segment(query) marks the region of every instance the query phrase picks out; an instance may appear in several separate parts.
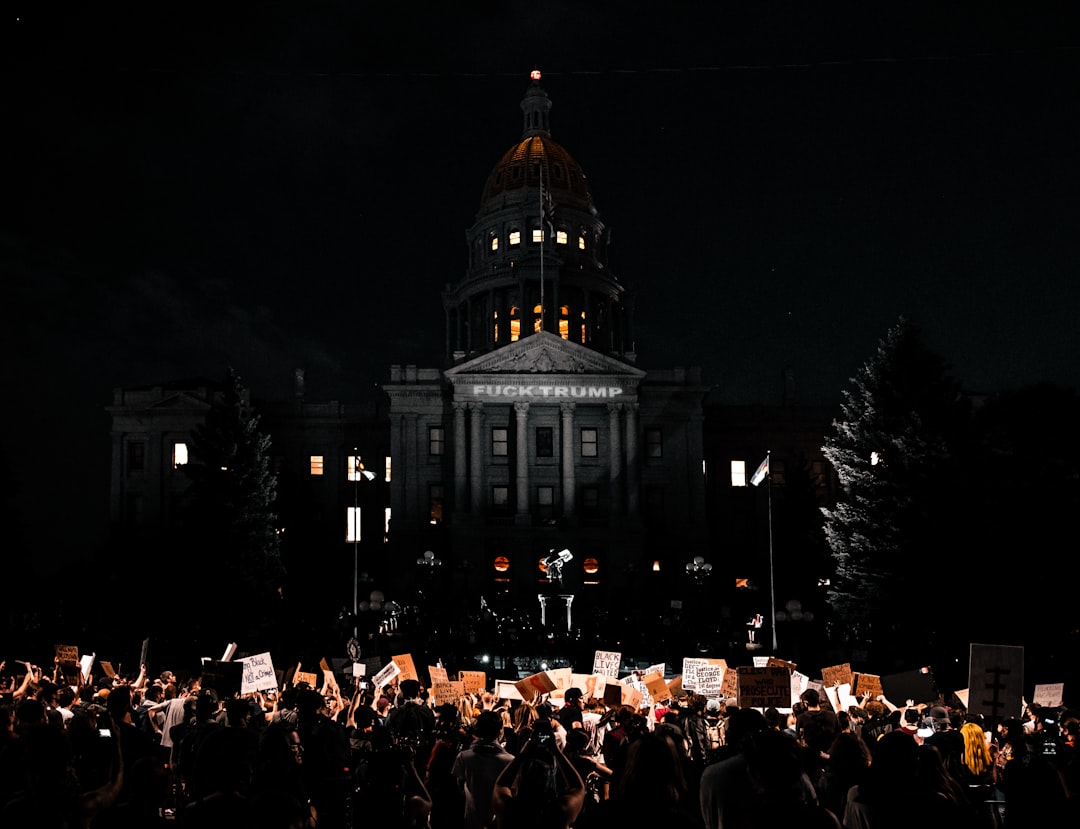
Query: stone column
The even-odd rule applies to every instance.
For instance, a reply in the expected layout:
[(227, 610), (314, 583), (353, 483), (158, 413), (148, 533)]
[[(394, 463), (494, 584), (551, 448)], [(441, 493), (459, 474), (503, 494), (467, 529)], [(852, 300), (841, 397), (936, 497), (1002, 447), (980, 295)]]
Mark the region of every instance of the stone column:
[(626, 506), (628, 514), (637, 515), (639, 506), (640, 464), (638, 436), (638, 417), (639, 403), (625, 403), (626, 453), (626, 480), (627, 502)]
[[(418, 433), (418, 413), (408, 412), (403, 415), (403, 443), (407, 455), (420, 463), (422, 459), (426, 457), (426, 451), (422, 451), (421, 439)], [(411, 480), (407, 478), (403, 483), (404, 501), (403, 506), (405, 522), (411, 526), (420, 520), (419, 508), (421, 494), (416, 491), (417, 481), (421, 479), (418, 475)], [(424, 492), (423, 500), (426, 504), (427, 496)], [(427, 434), (422, 437), (426, 443)]]
[(621, 415), (622, 404), (610, 403), (607, 406), (609, 417), (610, 495), (613, 515), (621, 514), (623, 510), (623, 498), (624, 476), (622, 466)]
[(470, 512), (476, 515), (482, 514), (484, 506), (483, 477), (483, 466), (484, 446), (482, 432), (483, 410), (483, 404), (479, 402), (468, 403), (470, 415), (470, 458), (471, 462), (470, 479)]
[(562, 475), (562, 498), (563, 506), (562, 510), (564, 517), (570, 517), (574, 514), (576, 501), (575, 466), (574, 402), (564, 402), (560, 404), (561, 416), (561, 453)]
[(466, 490), (468, 479), (466, 443), (466, 413), (467, 404), (463, 402), (453, 402), (454, 430), (453, 440), (454, 452), (454, 498), (451, 510), (451, 515), (464, 515), (466, 511)]
[(527, 417), (529, 406), (529, 402), (514, 402), (516, 421), (516, 508), (518, 522), (528, 518), (529, 506), (528, 445), (528, 422)]

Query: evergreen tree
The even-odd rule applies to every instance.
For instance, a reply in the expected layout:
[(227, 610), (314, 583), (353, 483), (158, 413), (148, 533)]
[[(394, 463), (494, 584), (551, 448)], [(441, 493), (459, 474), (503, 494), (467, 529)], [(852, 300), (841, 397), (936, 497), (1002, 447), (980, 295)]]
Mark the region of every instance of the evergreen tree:
[(942, 626), (920, 602), (930, 577), (945, 561), (956, 526), (951, 514), (947, 488), (953, 452), (966, 411), (956, 382), (947, 375), (943, 359), (925, 347), (915, 326), (902, 318), (879, 344), (876, 353), (852, 379), (852, 388), (845, 391), (842, 413), (822, 450), (838, 474), (840, 492), (834, 508), (823, 508), (825, 536), (836, 566), (828, 597), (846, 635), (902, 659), (905, 643), (911, 643), (915, 652), (925, 654), (934, 628)]
[(201, 598), (198, 628), (219, 638), (245, 639), (244, 644), (254, 646), (256, 640), (271, 634), (280, 599), (279, 591), (284, 576), (275, 510), (276, 482), (269, 465), (270, 438), (259, 430), (259, 418), (251, 409), (246, 390), (236, 373), (230, 367), (221, 394), (210, 408), (205, 422), (192, 432), (192, 462), (185, 468), (192, 479), (190, 520), (187, 530), (187, 578), (183, 579), (191, 597)]

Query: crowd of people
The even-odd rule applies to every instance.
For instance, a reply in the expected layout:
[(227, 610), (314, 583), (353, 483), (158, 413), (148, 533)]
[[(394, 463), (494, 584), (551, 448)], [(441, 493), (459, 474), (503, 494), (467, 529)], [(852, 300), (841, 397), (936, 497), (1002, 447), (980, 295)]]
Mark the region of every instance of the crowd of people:
[(992, 722), (943, 702), (896, 705), (884, 697), (862, 698), (845, 710), (833, 710), (827, 695), (810, 686), (788, 710), (750, 708), (686, 691), (639, 707), (606, 704), (574, 687), (529, 699), (499, 699), (488, 689), (435, 704), (430, 690), (413, 678), (397, 679), (382, 688), (347, 682), (344, 691), (330, 670), (319, 687), (284, 677), (279, 690), (223, 695), (197, 677), (178, 677), (168, 670), (151, 680), (145, 667), (135, 676), (64, 676), (58, 662), (50, 671), (21, 662), (0, 695), (0, 827), (126, 829), (161, 826), (280, 829), (398, 829), (587, 829), (628, 824), (696, 829), (894, 829), (1004, 829), (1080, 825), (1080, 783), (1076, 758), (1080, 711), (1029, 705), (1023, 717)]

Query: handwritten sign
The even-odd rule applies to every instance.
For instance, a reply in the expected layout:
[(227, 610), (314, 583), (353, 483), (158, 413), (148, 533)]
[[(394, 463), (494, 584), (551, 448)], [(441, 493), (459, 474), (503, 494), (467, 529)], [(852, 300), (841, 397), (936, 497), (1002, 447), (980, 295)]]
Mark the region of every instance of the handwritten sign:
[(622, 693), (622, 703), (631, 707), (636, 710), (642, 707), (644, 698), (644, 694), (636, 688), (627, 686), (623, 686)]
[(390, 682), (401, 674), (401, 670), (397, 662), (391, 661), (378, 672), (372, 679), (374, 689), (381, 689), (388, 685)]
[(265, 690), (276, 690), (278, 686), (275, 671), (270, 653), (265, 652), (237, 660), (243, 665), (243, 673), (241, 685), (241, 693), (245, 694)]
[(460, 681), (440, 681), (433, 684), (433, 691), (437, 704), (455, 704), (465, 695), (464, 684)]
[(822, 678), (823, 686), (827, 688), (836, 686), (845, 683), (850, 684), (853, 679), (853, 674), (850, 663), (843, 663), (841, 664), (822, 668)]
[(514, 681), (508, 680), (495, 680), (495, 685), (494, 692), (497, 699), (506, 700), (524, 700)]
[(737, 703), (740, 708), (748, 707), (763, 708), (773, 707), (782, 708), (790, 707), (791, 702), (790, 671), (783, 667), (744, 667), (738, 667), (738, 688)]
[(100, 660), (99, 663), (106, 676), (110, 678), (115, 678), (117, 675), (115, 668), (110, 661)]
[(448, 682), (449, 680), (448, 672), (445, 668), (437, 666), (428, 666), (428, 672), (432, 685), (433, 685), (439, 682)]
[(720, 696), (727, 700), (736, 700), (738, 692), (738, 671), (734, 668), (730, 668), (725, 671)]
[(398, 665), (400, 672), (399, 680), (406, 680), (410, 679), (419, 681), (419, 677), (416, 670), (411, 654), (405, 654), (392, 657), (393, 662)]
[(77, 646), (63, 645), (54, 645), (55, 656), (61, 663), (76, 664), (79, 662), (79, 651)]
[(595, 650), (592, 673), (610, 677), (617, 678), (622, 656), (621, 652), (614, 652)]
[(884, 692), (881, 685), (880, 676), (861, 672), (857, 672), (853, 673), (852, 692), (853, 696), (864, 697), (868, 699), (875, 699)]
[(608, 677), (597, 674), (573, 674), (571, 685), (582, 690), (585, 699), (603, 699), (604, 690)]
[(700, 695), (717, 698), (721, 693), (725, 671), (723, 665), (707, 664), (698, 668), (697, 677), (697, 687), (696, 692)]
[(796, 664), (779, 658), (769, 656), (766, 662), (766, 667), (784, 667), (793, 672), (797, 666)]
[(653, 671), (655, 672), (646, 673), (642, 680), (650, 696), (655, 700), (663, 700), (668, 698), (670, 692), (667, 683), (664, 679), (662, 673)]
[(556, 691), (563, 692), (572, 685), (572, 668), (566, 667), (567, 668), (548, 669), (546, 672), (554, 683)]
[(305, 683), (312, 688), (318, 688), (318, 676), (313, 672), (298, 671), (294, 672), (293, 681), (294, 686), (301, 683)]

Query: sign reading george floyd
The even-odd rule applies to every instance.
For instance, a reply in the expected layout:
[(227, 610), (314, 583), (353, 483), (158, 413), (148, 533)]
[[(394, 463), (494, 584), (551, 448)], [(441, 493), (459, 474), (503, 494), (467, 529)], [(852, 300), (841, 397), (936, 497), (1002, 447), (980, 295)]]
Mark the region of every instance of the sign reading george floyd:
[(751, 707), (758, 708), (766, 708), (771, 707), (786, 708), (791, 706), (791, 688), (790, 671), (784, 667), (758, 667), (740, 666), (738, 670), (738, 688), (737, 703), (739, 708)]

